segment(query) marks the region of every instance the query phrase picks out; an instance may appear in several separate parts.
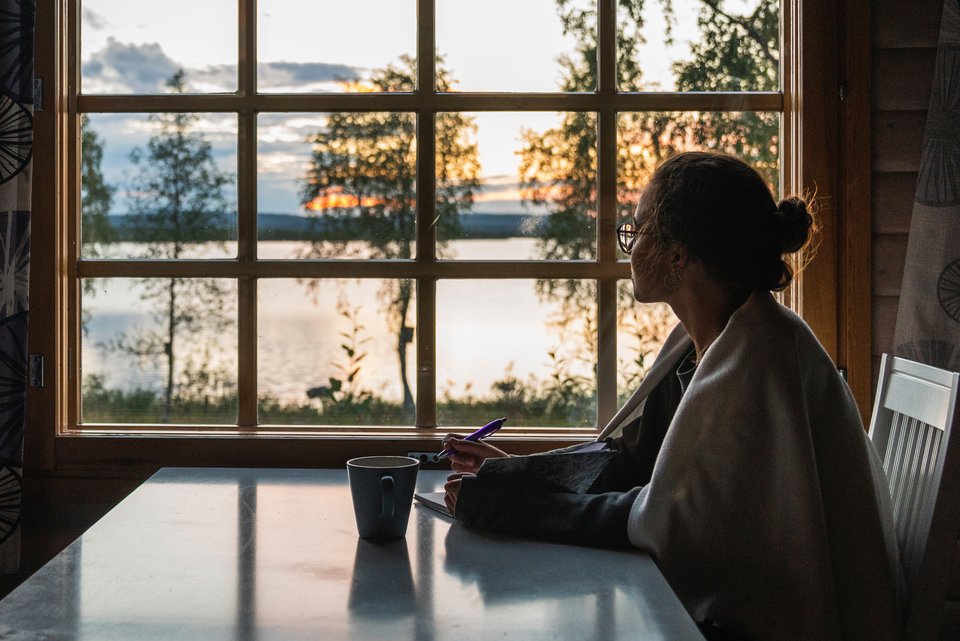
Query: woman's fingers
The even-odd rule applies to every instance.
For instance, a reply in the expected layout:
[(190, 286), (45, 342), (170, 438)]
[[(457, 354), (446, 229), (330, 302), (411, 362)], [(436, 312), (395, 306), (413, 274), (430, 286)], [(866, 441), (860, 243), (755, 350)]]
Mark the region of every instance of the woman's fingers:
[(463, 437), (462, 435), (454, 433), (447, 433), (443, 438), (442, 443), (444, 447), (448, 447), (447, 446), (448, 441), (455, 438), (458, 439), (462, 439)]
[(459, 493), (462, 483), (462, 478), (466, 475), (459, 473), (455, 473), (448, 476), (448, 479), (444, 486), (445, 495), (443, 500), (451, 514), (456, 514), (456, 505)]
[(484, 441), (472, 441), (452, 436), (445, 441), (445, 446), (453, 449), (457, 453), (463, 455), (469, 455), (481, 459), (488, 458), (503, 457), (507, 456), (505, 452)]
[(451, 469), (460, 473), (473, 473), (478, 470), (482, 461), (478, 461), (475, 457), (459, 455), (454, 455), (450, 457), (451, 463)]

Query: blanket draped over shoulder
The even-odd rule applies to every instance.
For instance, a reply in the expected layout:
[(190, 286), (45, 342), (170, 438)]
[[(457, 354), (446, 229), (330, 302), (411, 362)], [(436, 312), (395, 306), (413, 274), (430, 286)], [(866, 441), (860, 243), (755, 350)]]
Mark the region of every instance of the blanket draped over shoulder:
[[(695, 620), (714, 619), (756, 639), (878, 640), (900, 638), (902, 586), (886, 482), (881, 465), (866, 435), (849, 389), (809, 327), (768, 293), (755, 293), (734, 313), (723, 332), (706, 351), (668, 429), (649, 484), (642, 488), (629, 513), (628, 534), (632, 544), (649, 552)], [(673, 331), (644, 382), (603, 431), (601, 438), (613, 435), (641, 411), (644, 398), (690, 346), (690, 338), (680, 326)]]

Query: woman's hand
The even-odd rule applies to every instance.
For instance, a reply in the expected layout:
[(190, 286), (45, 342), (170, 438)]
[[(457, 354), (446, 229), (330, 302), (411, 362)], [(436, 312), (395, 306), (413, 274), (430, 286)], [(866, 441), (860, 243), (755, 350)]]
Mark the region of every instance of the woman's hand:
[(456, 506), (459, 493), (462, 484), (461, 479), (466, 476), (474, 476), (471, 474), (465, 474), (457, 472), (449, 475), (444, 487), (445, 494), (444, 499), (446, 505), (452, 516), (456, 514)]
[(483, 441), (468, 441), (455, 434), (449, 434), (444, 437), (443, 444), (444, 449), (450, 449), (454, 450), (449, 456), (453, 472), (475, 474), (485, 459), (490, 458), (499, 458), (509, 456), (505, 452)]

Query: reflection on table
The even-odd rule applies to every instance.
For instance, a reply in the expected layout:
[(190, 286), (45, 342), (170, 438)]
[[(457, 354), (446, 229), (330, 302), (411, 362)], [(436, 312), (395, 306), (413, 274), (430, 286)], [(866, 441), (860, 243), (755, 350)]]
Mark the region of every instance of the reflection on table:
[[(376, 639), (459, 640), (468, 639), (703, 639), (649, 557), (643, 554), (546, 544), (472, 532), (431, 510), (415, 506), (405, 540), (377, 544), (357, 538), (345, 470), (163, 469), (57, 557), (0, 603), (0, 639), (192, 639), (217, 640)], [(421, 471), (420, 490), (429, 491), (441, 486), (444, 473)]]

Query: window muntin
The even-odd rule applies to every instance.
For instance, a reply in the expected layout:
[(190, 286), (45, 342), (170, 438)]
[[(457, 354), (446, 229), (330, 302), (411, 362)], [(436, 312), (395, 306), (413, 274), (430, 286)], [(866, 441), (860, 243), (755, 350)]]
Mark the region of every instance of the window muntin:
[[(197, 95), (189, 91), (162, 97), (80, 95), (76, 115), (158, 113), (236, 114), (236, 251), (214, 260), (196, 255), (171, 261), (105, 260), (108, 255), (84, 250), (84, 259), (74, 264), (73, 271), (81, 279), (126, 278), (223, 278), (236, 283), (238, 425), (257, 425), (261, 374), (258, 361), (259, 291), (268, 291), (273, 283), (326, 279), (376, 281), (407, 279), (415, 285), (414, 312), (407, 325), (417, 337), (407, 343), (407, 359), (417, 373), (409, 385), (416, 398), (414, 426), (427, 427), (443, 421), (441, 402), (444, 386), (439, 370), (444, 366), (437, 351), (447, 310), (440, 305), (448, 286), (463, 288), (465, 300), (474, 279), (507, 283), (530, 281), (558, 284), (579, 283), (580, 301), (591, 300), (590, 314), (600, 328), (617, 310), (617, 282), (629, 276), (628, 269), (616, 249), (613, 230), (617, 221), (632, 211), (631, 198), (623, 196), (614, 167), (624, 172), (623, 144), (616, 131), (638, 114), (667, 113), (699, 114), (729, 109), (744, 113), (779, 113), (783, 108), (783, 95), (764, 91), (707, 94), (687, 93), (614, 93), (618, 65), (612, 56), (609, 8), (605, 3), (597, 23), (601, 58), (595, 70), (599, 92), (559, 86), (576, 91), (541, 94), (471, 94), (461, 86), (440, 84), (437, 91), (421, 80), (432, 69), (445, 69), (447, 63), (416, 65), (401, 61), (422, 88), (415, 93), (354, 91), (321, 94), (304, 85), (302, 95), (278, 94), (258, 85), (253, 30), (238, 31), (241, 41), (240, 91), (231, 96)], [(595, 218), (595, 233), (587, 234), (584, 249), (552, 256), (529, 254), (518, 258), (497, 248), (445, 257), (443, 244), (457, 237), (435, 223), (443, 202), (438, 199), (443, 178), (436, 171), (444, 150), (438, 119), (447, 113), (495, 118), (513, 113), (532, 116), (538, 113), (582, 114), (595, 125), (595, 139), (582, 150), (595, 155), (596, 187), (590, 201), (578, 210)], [(270, 129), (280, 127), (287, 116), (308, 119), (335, 113), (404, 113), (415, 124), (414, 189), (414, 236), (405, 232), (398, 236), (413, 251), (387, 259), (348, 260), (350, 251), (295, 257), (277, 250), (266, 236), (256, 237), (270, 226), (258, 224), (257, 214), (269, 211), (269, 180), (259, 173), (269, 166)], [(619, 359), (627, 348), (610, 332), (595, 342), (596, 422), (603, 423), (612, 413), (624, 386), (617, 383)], [(431, 50), (432, 30), (420, 28), (417, 51)], [(309, 141), (298, 141), (300, 164), (311, 152)], [(256, 10), (251, 2), (243, 5), (248, 26)], [(382, 425), (409, 426), (411, 422), (383, 420)], [(81, 306), (77, 300), (68, 307), (76, 319)], [(690, 145), (712, 146), (711, 140), (688, 141)], [(422, 27), (429, 27), (431, 11), (426, 11)], [(78, 412), (72, 413), (70, 425), (80, 424)], [(563, 287), (544, 287), (544, 291), (563, 291)], [(400, 88), (410, 90), (409, 78)], [(295, 183), (285, 191), (297, 193)], [(110, 429), (123, 430), (123, 422)], [(329, 425), (319, 420), (309, 425)]]

